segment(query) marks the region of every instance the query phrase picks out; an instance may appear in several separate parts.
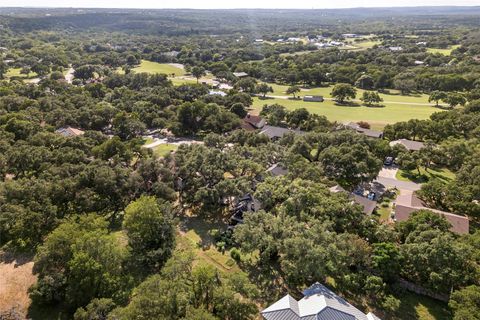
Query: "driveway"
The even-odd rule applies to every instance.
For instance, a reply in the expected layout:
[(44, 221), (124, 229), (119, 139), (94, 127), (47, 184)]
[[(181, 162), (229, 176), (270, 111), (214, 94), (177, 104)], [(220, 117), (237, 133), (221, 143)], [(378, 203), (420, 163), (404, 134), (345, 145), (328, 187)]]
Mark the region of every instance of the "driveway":
[(379, 171), (378, 177), (388, 178), (392, 179), (396, 179), (396, 175), (398, 171), (398, 167), (394, 166), (384, 166), (380, 172)]
[(398, 189), (402, 190), (415, 191), (420, 190), (421, 186), (422, 185), (413, 182), (405, 181), (401, 181), (394, 178), (393, 178), (378, 176), (375, 182), (381, 183), (387, 187), (395, 187)]

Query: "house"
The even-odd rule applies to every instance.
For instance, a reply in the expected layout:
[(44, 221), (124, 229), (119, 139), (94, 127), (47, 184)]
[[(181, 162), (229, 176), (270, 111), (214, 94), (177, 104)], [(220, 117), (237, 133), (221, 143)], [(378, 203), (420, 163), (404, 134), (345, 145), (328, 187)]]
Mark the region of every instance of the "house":
[(414, 62), (415, 65), (420, 66), (424, 65), (426, 63), (424, 61), (416, 60)]
[(367, 136), (373, 138), (379, 138), (379, 139), (383, 138), (383, 132), (369, 129), (360, 127), (357, 123), (351, 122), (345, 126), (347, 126), (349, 128), (356, 131), (356, 132)]
[(305, 97), (304, 95), (303, 101), (306, 102), (323, 102), (324, 100), (323, 96), (318, 96), (306, 95)]
[(399, 46), (390, 46), (388, 49), (393, 52), (398, 52), (403, 50), (403, 48)]
[(61, 128), (56, 130), (55, 132), (65, 137), (72, 137), (79, 136), (84, 134), (84, 131), (68, 126), (68, 127)]
[(451, 225), (451, 231), (460, 234), (469, 234), (469, 221), (468, 217), (462, 216), (447, 212), (426, 207), (422, 200), (415, 196), (413, 192), (402, 191), (402, 194), (398, 196), (395, 202), (394, 217), (395, 221), (399, 222), (408, 220), (408, 219), (413, 212), (420, 210), (428, 210), (432, 212), (436, 213), (446, 218), (446, 219)]
[[(373, 213), (377, 206), (377, 202), (369, 199), (360, 195), (355, 194), (353, 193), (349, 193), (349, 198), (355, 203), (359, 205), (363, 208), (363, 212), (367, 215), (371, 215)], [(338, 185), (336, 185), (328, 189), (331, 191), (329, 192), (336, 193), (342, 192), (347, 193), (345, 189)]]
[(248, 73), (244, 72), (234, 72), (233, 75), (238, 78), (248, 77)]
[(218, 95), (223, 97), (228, 95), (225, 92), (217, 90), (210, 90), (209, 93), (209, 95)]
[(388, 144), (392, 147), (399, 144), (404, 146), (407, 150), (412, 151), (418, 151), (424, 148), (425, 146), (426, 145), (422, 142), (405, 139), (401, 139), (393, 141), (392, 141)]
[(282, 176), (284, 176), (288, 174), (288, 170), (280, 164), (278, 162), (267, 169), (266, 172), (270, 174), (275, 177)]
[(350, 33), (345, 33), (347, 34), (343, 34), (341, 35), (345, 38), (359, 38), (360, 36), (356, 34)]
[(333, 292), (325, 286), (317, 282), (302, 292), (304, 296), (299, 302), (288, 294), (261, 312), (261, 314), (265, 320), (347, 320), (381, 320), (372, 313), (365, 314), (361, 311)]
[(286, 128), (267, 125), (265, 125), (260, 132), (260, 134), (264, 134), (268, 136), (271, 140), (277, 140), (283, 137), (285, 134), (290, 133), (300, 134), (304, 134), (304, 132), (300, 130), (296, 129), (295, 130)]
[(252, 115), (248, 113), (246, 117), (242, 120), (241, 127), (242, 128), (248, 131), (253, 131), (258, 129), (262, 129), (265, 125), (265, 120), (259, 116)]
[(260, 202), (254, 198), (251, 194), (247, 194), (239, 199), (234, 207), (231, 211), (232, 215), (231, 214), (230, 224), (232, 226), (243, 223), (244, 215), (253, 212), (260, 210), (261, 206)]

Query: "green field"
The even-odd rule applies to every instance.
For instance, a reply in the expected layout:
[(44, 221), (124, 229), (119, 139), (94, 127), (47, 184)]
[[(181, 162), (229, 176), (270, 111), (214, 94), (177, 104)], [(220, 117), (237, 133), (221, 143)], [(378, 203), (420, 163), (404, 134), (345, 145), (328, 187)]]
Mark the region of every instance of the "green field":
[[(401, 95), (398, 90), (390, 89), (388, 94), (383, 93), (379, 93), (380, 97), (387, 103), (391, 102), (406, 103), (414, 103), (429, 104), (428, 99), (428, 95), (424, 94)], [(327, 87), (322, 87), (303, 89), (300, 93), (301, 96), (308, 95), (320, 95), (326, 98), (331, 98), (331, 92), (334, 86), (329, 86)], [(289, 87), (286, 85), (282, 85), (270, 83), (267, 84), (273, 88), (274, 92), (268, 95), (277, 96), (287, 96), (286, 91)], [(359, 89), (357, 87), (357, 99), (359, 99), (365, 90)]]
[(5, 73), (5, 77), (8, 78), (17, 77), (26, 79), (33, 78), (37, 77), (37, 74), (34, 72), (30, 72), (28, 76), (20, 73), (21, 69), (22, 68), (10, 68), (12, 69), (8, 69), (7, 73)]
[(367, 40), (369, 41), (353, 42), (352, 45), (354, 46), (362, 49), (366, 49), (371, 48), (376, 45), (380, 45), (381, 43), (381, 41), (371, 40)]
[(142, 60), (140, 65), (132, 69), (134, 71), (138, 73), (160, 73), (169, 75), (175, 73), (175, 76), (181, 76), (185, 75), (185, 70), (181, 68), (168, 64), (158, 63), (145, 60)]
[(337, 121), (343, 123), (353, 121), (367, 121), (375, 128), (380, 128), (387, 124), (403, 121), (407, 121), (411, 119), (428, 119), (431, 114), (440, 110), (430, 106), (391, 104), (385, 103), (385, 107), (347, 106), (343, 106), (335, 105), (334, 101), (327, 100), (321, 103), (311, 102), (304, 102), (300, 100), (272, 99), (263, 100), (255, 97), (253, 103), (253, 108), (260, 113), (263, 105), (276, 103), (284, 106), (289, 110), (293, 110), (299, 108), (305, 108), (312, 113), (326, 116), (331, 121)]
[(152, 148), (153, 153), (161, 157), (164, 157), (168, 155), (172, 151), (173, 151), (177, 150), (178, 146), (179, 145), (171, 144), (162, 144), (154, 148)]
[(452, 51), (460, 47), (460, 45), (455, 45), (445, 49), (433, 48), (427, 48), (427, 52), (432, 53), (432, 54), (439, 53), (446, 56), (451, 55)]

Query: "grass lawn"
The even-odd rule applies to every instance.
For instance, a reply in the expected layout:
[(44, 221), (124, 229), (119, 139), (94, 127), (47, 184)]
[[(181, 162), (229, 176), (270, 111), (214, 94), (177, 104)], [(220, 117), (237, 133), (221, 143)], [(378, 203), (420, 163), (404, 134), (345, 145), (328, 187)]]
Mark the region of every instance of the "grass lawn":
[(7, 73), (5, 75), (6, 78), (10, 78), (15, 77), (24, 78), (26, 79), (33, 78), (37, 77), (37, 74), (34, 72), (30, 72), (27, 77), (27, 75), (23, 74), (20, 73), (21, 69), (22, 68), (10, 68), (12, 69), (8, 69)]
[(165, 157), (166, 156), (172, 151), (174, 151), (178, 149), (178, 145), (172, 144), (162, 144), (152, 149), (153, 153), (161, 157)]
[[(384, 103), (412, 103), (429, 104), (428, 99), (428, 95), (424, 94), (401, 95), (399, 91), (391, 89), (388, 94), (384, 93), (379, 93), (380, 97), (384, 99)], [(329, 86), (327, 87), (303, 88), (299, 95), (319, 95), (323, 96), (327, 98), (331, 98), (331, 92), (334, 86)], [(284, 85), (269, 83), (267, 84), (273, 88), (274, 92), (268, 95), (279, 96), (288, 96), (286, 92), (289, 86)], [(359, 89), (357, 87), (357, 99), (359, 99), (362, 95), (365, 90)]]
[(422, 166), (419, 174), (417, 170), (410, 171), (399, 169), (396, 175), (396, 179), (403, 181), (410, 181), (418, 183), (423, 183), (428, 181), (433, 178), (438, 178), (445, 182), (449, 182), (455, 178), (455, 174), (446, 168), (429, 168), (427, 172)]
[(450, 46), (450, 47), (445, 49), (433, 48), (427, 48), (427, 52), (435, 54), (435, 53), (439, 53), (446, 56), (451, 55), (451, 52), (456, 49), (460, 47), (460, 45), (453, 45), (455, 46)]
[(181, 68), (168, 64), (158, 63), (145, 60), (142, 60), (140, 65), (132, 69), (134, 71), (138, 73), (161, 73), (169, 75), (173, 73), (177, 76), (181, 76), (185, 75), (185, 70)]
[(352, 43), (353, 46), (363, 49), (366, 49), (371, 48), (376, 45), (380, 45), (382, 41), (368, 40), (367, 41), (355, 42)]
[(408, 292), (404, 292), (401, 296), (397, 297), (401, 302), (397, 317), (391, 317), (394, 319), (431, 320), (451, 320), (452, 316), (448, 307), (447, 304), (441, 302), (424, 296)]
[(253, 107), (256, 111), (260, 112), (264, 104), (272, 104), (277, 103), (284, 106), (289, 110), (293, 110), (299, 108), (305, 108), (312, 113), (326, 116), (331, 121), (337, 121), (343, 123), (353, 121), (368, 121), (372, 126), (372, 128), (380, 128), (388, 124), (411, 119), (428, 119), (431, 114), (440, 110), (432, 106), (408, 105), (384, 103), (385, 107), (379, 108), (375, 107), (357, 106), (337, 106), (333, 101), (327, 100), (323, 102), (304, 102), (301, 100), (271, 99), (263, 100), (255, 96), (253, 103)]
[(172, 81), (173, 85), (178, 86), (185, 84), (196, 84), (197, 82), (196, 80), (192, 79), (173, 78), (172, 78), (169, 79)]
[(212, 237), (207, 233), (212, 229), (219, 229), (223, 226), (219, 223), (211, 223), (203, 219), (196, 217), (189, 217), (184, 222), (183, 230), (182, 230), (177, 238), (177, 247), (180, 248), (192, 250), (195, 254), (196, 258), (196, 263), (201, 263), (213, 265), (222, 272), (239, 272), (240, 269), (234, 260), (230, 256), (230, 251), (228, 250), (223, 253), (217, 250)]

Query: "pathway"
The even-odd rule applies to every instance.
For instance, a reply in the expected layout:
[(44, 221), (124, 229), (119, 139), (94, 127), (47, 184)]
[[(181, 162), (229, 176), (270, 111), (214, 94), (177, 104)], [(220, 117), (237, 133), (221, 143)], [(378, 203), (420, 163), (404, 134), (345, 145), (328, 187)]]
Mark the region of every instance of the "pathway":
[(75, 70), (71, 67), (70, 67), (65, 75), (65, 79), (67, 82), (67, 83), (71, 84), (73, 82), (74, 74)]

